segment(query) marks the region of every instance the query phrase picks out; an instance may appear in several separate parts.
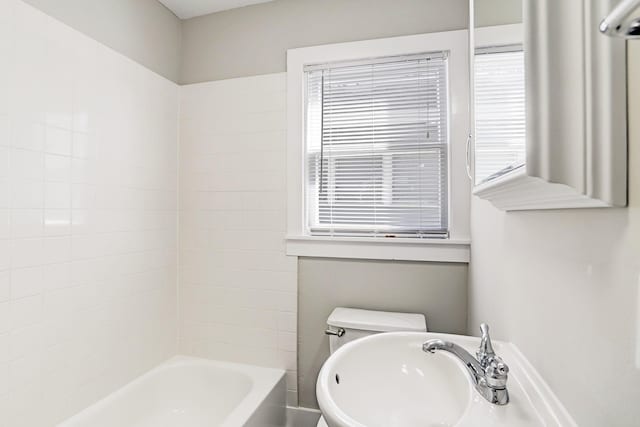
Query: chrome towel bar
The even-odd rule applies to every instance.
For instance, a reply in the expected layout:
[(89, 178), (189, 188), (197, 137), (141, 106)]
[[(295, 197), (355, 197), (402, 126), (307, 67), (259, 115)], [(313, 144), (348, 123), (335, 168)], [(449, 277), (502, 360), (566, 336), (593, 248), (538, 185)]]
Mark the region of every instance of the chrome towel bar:
[(609, 15), (602, 20), (599, 28), (602, 33), (607, 35), (620, 37), (630, 39), (640, 39), (640, 9), (636, 15), (632, 17), (632, 13), (640, 8), (640, 0), (623, 0)]

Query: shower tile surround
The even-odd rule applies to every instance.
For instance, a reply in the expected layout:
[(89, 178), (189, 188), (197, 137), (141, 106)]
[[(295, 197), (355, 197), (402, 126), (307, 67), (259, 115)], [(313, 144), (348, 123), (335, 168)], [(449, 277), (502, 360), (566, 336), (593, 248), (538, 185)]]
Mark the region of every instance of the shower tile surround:
[(284, 256), (285, 201), (284, 184), (285, 74), (191, 86), (183, 88), (181, 187), (180, 347), (176, 348), (177, 147), (179, 87), (18, 1), (0, 0), (2, 72), (0, 106), (0, 405), (0, 425), (50, 425), (123, 384), (176, 352), (287, 369), (291, 403), (296, 404), (296, 259)]
[(177, 257), (177, 150), (179, 87), (18, 0), (0, 0), (0, 426), (52, 426), (176, 353), (177, 315), (176, 293)]
[(287, 369), (288, 404), (297, 406), (296, 352), (297, 310), (297, 258), (285, 255), (285, 218), (286, 198), (285, 183), (286, 73), (273, 74), (183, 86), (181, 94), (180, 228), (179, 309), (180, 325), (179, 351), (185, 354)]
[(297, 405), (296, 353), (297, 259), (285, 256), (285, 73), (182, 87), (175, 84), (18, 0), (0, 0), (0, 426), (52, 426), (177, 353), (287, 369), (288, 404)]

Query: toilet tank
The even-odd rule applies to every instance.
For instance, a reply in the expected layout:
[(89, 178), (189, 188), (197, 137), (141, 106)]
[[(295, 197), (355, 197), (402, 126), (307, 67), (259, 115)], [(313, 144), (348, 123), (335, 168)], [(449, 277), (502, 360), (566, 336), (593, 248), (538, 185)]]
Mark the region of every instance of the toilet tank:
[[(356, 339), (378, 333), (396, 331), (427, 332), (426, 320), (424, 314), (387, 312), (366, 310), (350, 308), (343, 308), (339, 307), (334, 309), (327, 321), (328, 328), (326, 333), (330, 334), (330, 348), (331, 354), (343, 345)], [(341, 334), (335, 335), (333, 334), (343, 331), (345, 332)]]

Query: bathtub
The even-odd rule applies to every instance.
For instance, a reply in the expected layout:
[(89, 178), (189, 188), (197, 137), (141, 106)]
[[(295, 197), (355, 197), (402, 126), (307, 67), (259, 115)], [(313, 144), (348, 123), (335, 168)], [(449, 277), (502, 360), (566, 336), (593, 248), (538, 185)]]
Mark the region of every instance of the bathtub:
[(285, 401), (286, 389), (283, 370), (178, 356), (173, 358), (131, 382), (122, 388), (62, 423), (57, 427), (211, 427), (215, 426), (232, 427), (285, 427)]

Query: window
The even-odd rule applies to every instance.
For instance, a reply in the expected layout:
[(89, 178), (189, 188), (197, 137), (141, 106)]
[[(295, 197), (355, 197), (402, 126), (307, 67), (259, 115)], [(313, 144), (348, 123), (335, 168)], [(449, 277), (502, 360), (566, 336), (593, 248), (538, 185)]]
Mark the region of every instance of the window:
[(469, 130), (469, 34), (463, 30), (290, 49), (287, 53), (287, 228), (286, 254), (294, 256), (447, 262), (469, 262), (469, 210), (471, 186), (465, 166), (467, 137)]
[(305, 70), (306, 102), (305, 122), (306, 156), (306, 221), (310, 235), (339, 236), (407, 237), (448, 237), (448, 127), (449, 123), (448, 56), (446, 51), (398, 57), (390, 57), (364, 61), (307, 66)]
[(501, 47), (481, 48), (476, 50), (474, 78), (475, 84), (475, 176), (477, 184), (493, 179), (524, 165), (526, 159), (525, 130), (525, 90), (524, 55), (521, 44)]

